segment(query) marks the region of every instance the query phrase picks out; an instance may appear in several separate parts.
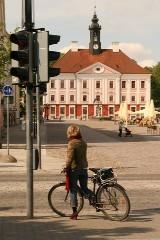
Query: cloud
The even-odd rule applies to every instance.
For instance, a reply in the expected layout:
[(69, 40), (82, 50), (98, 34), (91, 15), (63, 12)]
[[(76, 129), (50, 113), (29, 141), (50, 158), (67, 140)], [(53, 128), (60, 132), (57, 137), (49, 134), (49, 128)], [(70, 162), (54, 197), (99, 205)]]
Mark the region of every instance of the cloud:
[(153, 59), (148, 59), (144, 60), (138, 63), (143, 67), (147, 67), (146, 66), (148, 67), (152, 67), (156, 65), (158, 63)]
[[(133, 59), (140, 65), (144, 67), (145, 66), (152, 66), (156, 64), (156, 59), (155, 61), (152, 55), (152, 51), (151, 49), (146, 47), (139, 43), (125, 42), (121, 42), (123, 43), (119, 43), (119, 46), (122, 51), (128, 56)], [(111, 44), (108, 48), (112, 48)]]
[[(119, 43), (119, 46), (122, 51), (129, 57), (133, 59), (140, 65), (143, 67), (147, 67), (145, 66), (151, 67), (155, 65), (156, 65), (157, 61), (152, 58), (152, 53), (151, 49), (147, 48), (145, 48), (142, 44), (138, 43)], [(71, 42), (69, 45), (64, 47), (59, 50), (60, 52), (65, 53), (69, 51), (72, 47), (73, 43)], [(77, 41), (77, 47), (80, 49), (86, 49), (87, 47), (83, 45), (79, 45)], [(112, 49), (112, 45), (111, 45), (107, 47), (110, 49)]]
[[(47, 0), (44, 1), (40, 0), (32, 0), (35, 5), (33, 17), (35, 21), (35, 28), (43, 27), (51, 33), (61, 35), (61, 40), (57, 47), (61, 48), (67, 45), (67, 42), (77, 39), (81, 43), (88, 46), (89, 36), (89, 32), (88, 28), (91, 23), (91, 20), (93, 16), (94, 6), (96, 3), (96, 10), (100, 25), (102, 26), (101, 37), (101, 44), (107, 46), (113, 41), (121, 41), (120, 46), (125, 53), (132, 58), (133, 58), (140, 64), (146, 61), (151, 64), (155, 61), (159, 62), (160, 51), (159, 44), (160, 32), (159, 28), (160, 16), (159, 12), (160, 6), (160, 0), (136, 0), (132, 1), (126, 0), (103, 0), (99, 1), (95, 0), (68, 0), (70, 1), (62, 0), (55, 1)], [(22, 0), (5, 0), (6, 20), (6, 27), (8, 32), (13, 32), (15, 28), (21, 25), (22, 7)]]
[[(71, 48), (72, 50), (73, 43), (71, 42), (68, 46), (64, 47), (59, 50), (61, 53), (65, 53), (69, 51)], [(78, 49), (86, 49), (87, 47), (83, 45), (79, 45), (77, 41), (77, 45)], [(74, 46), (75, 46), (75, 45), (74, 44)]]

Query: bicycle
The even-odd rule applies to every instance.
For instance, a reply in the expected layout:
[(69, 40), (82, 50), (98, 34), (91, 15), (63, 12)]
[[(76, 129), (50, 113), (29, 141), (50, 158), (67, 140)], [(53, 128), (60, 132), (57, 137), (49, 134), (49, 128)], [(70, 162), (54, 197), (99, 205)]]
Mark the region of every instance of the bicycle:
[[(94, 173), (90, 178), (93, 184), (93, 188), (92, 190), (95, 196), (95, 202), (90, 204), (97, 210), (95, 211), (101, 212), (109, 219), (115, 221), (122, 221), (126, 220), (129, 215), (130, 211), (130, 201), (125, 189), (117, 183), (117, 179), (114, 174), (112, 168), (90, 168), (88, 169)], [(60, 216), (67, 217), (71, 216), (71, 212), (72, 210), (70, 204), (69, 191), (66, 190), (66, 181), (59, 183), (55, 185), (49, 190), (48, 195), (48, 201), (49, 205), (54, 212)], [(84, 196), (79, 186), (77, 184), (77, 197), (78, 205), (77, 209), (78, 213), (83, 209), (84, 203)]]

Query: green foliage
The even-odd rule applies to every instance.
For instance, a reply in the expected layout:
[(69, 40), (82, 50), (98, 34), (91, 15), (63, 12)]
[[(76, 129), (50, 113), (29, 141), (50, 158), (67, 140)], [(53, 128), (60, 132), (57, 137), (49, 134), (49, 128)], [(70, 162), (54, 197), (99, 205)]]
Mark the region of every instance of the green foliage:
[(4, 36), (0, 38), (0, 85), (3, 85), (4, 81), (8, 78), (9, 74), (10, 57), (10, 47), (9, 34), (8, 36)]
[(160, 107), (160, 62), (152, 68), (151, 86), (151, 97), (154, 101), (156, 107)]

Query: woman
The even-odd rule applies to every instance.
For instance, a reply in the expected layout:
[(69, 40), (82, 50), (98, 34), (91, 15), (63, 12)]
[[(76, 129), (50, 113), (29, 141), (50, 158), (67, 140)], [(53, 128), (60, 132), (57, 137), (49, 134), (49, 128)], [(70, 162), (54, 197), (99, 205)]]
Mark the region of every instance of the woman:
[(79, 181), (80, 186), (82, 191), (85, 194), (83, 195), (89, 199), (93, 199), (93, 195), (92, 191), (88, 189), (87, 185), (88, 181), (88, 173), (87, 171), (88, 163), (86, 155), (87, 153), (87, 145), (84, 140), (83, 140), (81, 135), (80, 128), (76, 125), (72, 125), (68, 127), (67, 132), (68, 141), (67, 152), (66, 170), (69, 174), (70, 186), (70, 192), (71, 204), (73, 212), (73, 213), (70, 218), (76, 220), (78, 215), (77, 210), (77, 182)]

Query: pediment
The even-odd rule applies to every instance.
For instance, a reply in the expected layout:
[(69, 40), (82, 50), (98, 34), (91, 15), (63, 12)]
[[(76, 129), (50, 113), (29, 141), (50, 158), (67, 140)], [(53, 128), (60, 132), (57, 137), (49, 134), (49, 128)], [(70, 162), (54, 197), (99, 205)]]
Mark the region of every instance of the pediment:
[(81, 74), (116, 74), (120, 73), (115, 70), (99, 62), (98, 62), (96, 63), (95, 63), (85, 68), (80, 70), (78, 73)]

